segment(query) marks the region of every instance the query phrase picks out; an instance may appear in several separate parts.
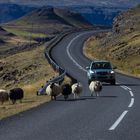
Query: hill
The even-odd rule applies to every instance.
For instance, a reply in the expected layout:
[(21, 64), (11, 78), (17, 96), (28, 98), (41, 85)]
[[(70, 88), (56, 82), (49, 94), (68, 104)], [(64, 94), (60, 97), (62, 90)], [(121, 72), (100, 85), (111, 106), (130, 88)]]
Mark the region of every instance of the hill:
[(26, 14), (36, 8), (33, 7), (25, 6), (13, 4), (0, 4), (0, 23), (5, 23), (18, 18), (25, 15)]
[(95, 25), (99, 25), (112, 26), (114, 17), (115, 17), (121, 12), (126, 10), (127, 8), (110, 7), (105, 6), (103, 7), (99, 6), (101, 7), (97, 6), (73, 6), (69, 7), (66, 7), (72, 11), (76, 12), (77, 13), (81, 14), (82, 18), (83, 17), (92, 24)]
[(11, 22), (12, 25), (27, 25), (27, 26), (32, 24), (42, 26), (49, 27), (49, 29), (51, 28), (58, 29), (56, 28), (60, 29), (74, 27), (91, 27), (91, 24), (83, 18), (80, 14), (72, 12), (66, 9), (57, 8), (51, 7), (43, 7), (35, 10), (22, 17), (16, 21), (15, 22)]
[(103, 59), (107, 59), (111, 60), (114, 64), (118, 66), (118, 69), (120, 69), (129, 73), (136, 75), (140, 75), (140, 28), (140, 5), (136, 7), (128, 10), (128, 11), (122, 13), (115, 18), (114, 21), (112, 32), (99, 34), (96, 36), (91, 38), (86, 42), (87, 48), (86, 47), (86, 52), (88, 55), (89, 56), (93, 58), (94, 57)]

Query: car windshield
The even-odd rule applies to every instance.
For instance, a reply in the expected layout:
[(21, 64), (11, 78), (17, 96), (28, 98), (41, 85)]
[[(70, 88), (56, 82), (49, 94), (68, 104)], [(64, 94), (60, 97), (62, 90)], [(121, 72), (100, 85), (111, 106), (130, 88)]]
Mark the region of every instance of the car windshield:
[(112, 69), (111, 64), (108, 62), (98, 62), (94, 63), (94, 61), (91, 66), (91, 69)]

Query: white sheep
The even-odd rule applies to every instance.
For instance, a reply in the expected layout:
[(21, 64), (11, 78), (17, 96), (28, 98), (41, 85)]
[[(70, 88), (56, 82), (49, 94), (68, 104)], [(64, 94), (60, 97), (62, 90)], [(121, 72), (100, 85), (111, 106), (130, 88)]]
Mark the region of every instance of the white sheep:
[(2, 89), (0, 89), (0, 101), (2, 105), (4, 102), (9, 100), (9, 96), (7, 91)]
[(46, 90), (46, 94), (50, 96), (51, 96), (51, 100), (54, 100), (52, 99), (56, 100), (56, 96), (58, 96), (61, 92), (62, 94), (62, 90), (60, 85), (56, 83), (51, 83), (47, 86)]
[(82, 85), (80, 83), (76, 83), (72, 85), (72, 92), (74, 95), (74, 99), (79, 98), (80, 95), (82, 91)]
[(102, 89), (102, 85), (100, 81), (92, 81), (89, 86), (89, 88), (91, 92), (91, 95), (92, 97), (95, 92), (96, 97), (99, 96), (99, 92), (100, 93)]

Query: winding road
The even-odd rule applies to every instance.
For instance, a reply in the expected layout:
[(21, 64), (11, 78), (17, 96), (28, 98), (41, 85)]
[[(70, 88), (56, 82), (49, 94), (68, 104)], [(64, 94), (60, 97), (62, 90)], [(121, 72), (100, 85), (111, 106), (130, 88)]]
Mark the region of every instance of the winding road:
[(86, 39), (90, 36), (95, 34), (100, 31), (83, 31), (81, 32), (73, 33), (65, 37), (57, 46), (53, 48), (51, 53), (54, 60), (62, 67), (66, 69), (67, 73), (75, 78), (82, 83), (84, 89), (81, 98), (75, 101), (71, 96), (68, 101), (64, 101), (63, 97), (58, 97), (57, 101), (53, 101), (42, 105), (38, 107), (0, 121), (0, 140), (134, 140), (140, 140), (140, 113), (139, 109), (140, 105), (140, 79), (127, 76), (120, 74), (116, 74), (117, 85), (113, 86), (107, 84), (103, 84), (103, 89), (99, 98), (90, 97), (87, 80), (86, 70), (85, 68), (90, 64), (91, 60), (87, 59), (83, 54), (83, 44)]

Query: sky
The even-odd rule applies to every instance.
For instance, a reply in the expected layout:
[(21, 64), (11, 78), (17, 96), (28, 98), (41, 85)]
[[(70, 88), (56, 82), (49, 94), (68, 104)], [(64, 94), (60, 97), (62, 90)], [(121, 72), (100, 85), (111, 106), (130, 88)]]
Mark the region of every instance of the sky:
[(33, 5), (43, 6), (46, 5), (57, 5), (61, 6), (68, 5), (91, 5), (95, 6), (93, 5), (98, 6), (112, 6), (117, 7), (115, 6), (122, 7), (133, 7), (139, 4), (140, 4), (140, 0), (0, 0), (0, 3), (13, 3), (18, 4)]

